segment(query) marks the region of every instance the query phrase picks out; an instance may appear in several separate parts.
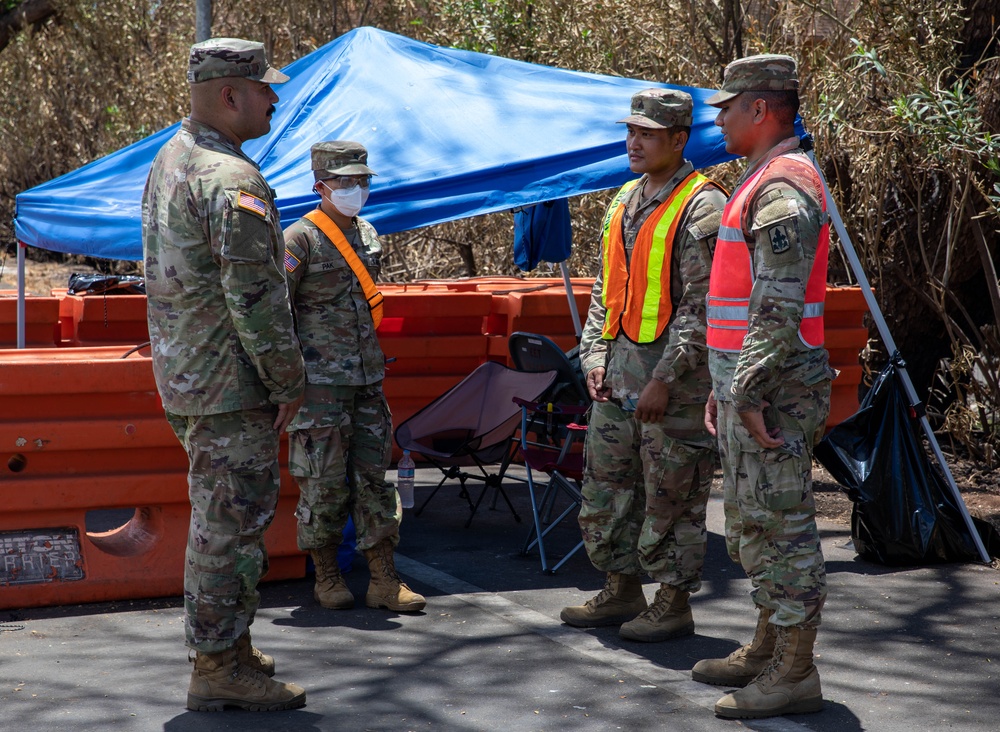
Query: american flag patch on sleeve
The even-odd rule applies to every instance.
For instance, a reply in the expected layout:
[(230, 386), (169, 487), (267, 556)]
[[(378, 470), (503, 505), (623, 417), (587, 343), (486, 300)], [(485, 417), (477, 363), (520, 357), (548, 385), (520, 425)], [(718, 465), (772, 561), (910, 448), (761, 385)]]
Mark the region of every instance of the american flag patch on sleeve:
[(294, 272), (296, 268), (301, 264), (300, 260), (296, 257), (286, 248), (284, 256), (284, 265), (287, 272)]
[(244, 209), (252, 212), (262, 217), (266, 217), (267, 209), (265, 202), (261, 199), (249, 193), (240, 190), (238, 195), (237, 206)]

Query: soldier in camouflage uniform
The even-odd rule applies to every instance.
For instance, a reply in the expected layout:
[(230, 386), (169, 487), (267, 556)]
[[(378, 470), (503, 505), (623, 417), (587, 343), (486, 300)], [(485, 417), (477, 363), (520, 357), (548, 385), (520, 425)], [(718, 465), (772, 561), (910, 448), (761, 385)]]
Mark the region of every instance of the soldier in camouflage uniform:
[(216, 711), (228, 706), (267, 711), (303, 707), (306, 693), (300, 686), (273, 681), (274, 661), (252, 647), (249, 628), (260, 600), (256, 587), (268, 564), (263, 536), (274, 515), (279, 490), (278, 439), (302, 401), (304, 372), (279, 259), (283, 249), (273, 193), (254, 162), (241, 152), (242, 142), (267, 134), (277, 97), (270, 85), (289, 79), (268, 65), (262, 44), (235, 39), (212, 39), (191, 47), (188, 76), (191, 90), (191, 114), (155, 157), (143, 195), (142, 214), (145, 273), (153, 370), (167, 418), (189, 457), (189, 490), (192, 509), (184, 576), (186, 644), (196, 652), (186, 706), (195, 711)]
[(727, 549), (752, 581), (758, 620), (754, 639), (724, 659), (700, 660), (691, 671), (696, 681), (743, 688), (722, 698), (714, 707), (719, 715), (734, 718), (753, 718), (821, 710), (822, 695), (812, 650), (826, 594), (825, 567), (816, 524), (811, 479), (813, 446), (823, 434), (834, 375), (823, 342), (823, 302), (825, 295), (829, 229), (822, 186), (793, 129), (798, 106), (796, 62), (788, 56), (765, 55), (736, 60), (726, 68), (723, 89), (707, 101), (720, 110), (716, 122), (722, 129), (728, 151), (748, 157), (748, 166), (726, 206), (711, 275), (708, 305), (708, 340), (713, 389), (706, 407), (706, 424), (718, 435), (724, 474)]
[[(588, 554), (596, 569), (607, 573), (605, 588), (583, 605), (563, 608), (562, 621), (580, 627), (620, 625), (620, 637), (640, 641), (658, 641), (693, 634), (694, 624), (688, 597), (700, 588), (706, 543), (706, 506), (716, 461), (715, 443), (703, 422), (704, 395), (710, 386), (705, 341), (705, 303), (712, 252), (726, 194), (682, 157), (692, 121), (692, 98), (684, 92), (651, 88), (632, 97), (631, 115), (619, 121), (628, 125), (627, 147), (632, 171), (644, 175), (625, 186), (612, 201), (604, 220), (603, 269), (596, 280), (581, 347), (583, 369), (593, 401), (585, 446), (584, 498), (579, 519)], [(660, 584), (652, 604), (648, 605), (641, 586), (644, 573)]]
[[(310, 149), (315, 191), (321, 198), (318, 208), (285, 230), (285, 273), (305, 362), (307, 378), (305, 403), (290, 425), (289, 467), (299, 486), (298, 547), (311, 553), (316, 569), (314, 597), (326, 609), (352, 608), (355, 599), (341, 576), (336, 554), (349, 513), (354, 518), (359, 544), (367, 559), (372, 574), (365, 600), (368, 607), (417, 612), (425, 607), (425, 599), (401, 582), (394, 565), (394, 547), (398, 544), (401, 507), (394, 486), (384, 479), (391, 456), (391, 417), (382, 387), (385, 359), (377, 338), (373, 312), (379, 312), (381, 297), (373, 288), (380, 272), (381, 243), (373, 226), (357, 215), (367, 198), (372, 171), (367, 165), (367, 150), (355, 141), (318, 142)], [(350, 252), (354, 254), (358, 272), (349, 264)], [(367, 294), (360, 279), (366, 280), (373, 292)]]

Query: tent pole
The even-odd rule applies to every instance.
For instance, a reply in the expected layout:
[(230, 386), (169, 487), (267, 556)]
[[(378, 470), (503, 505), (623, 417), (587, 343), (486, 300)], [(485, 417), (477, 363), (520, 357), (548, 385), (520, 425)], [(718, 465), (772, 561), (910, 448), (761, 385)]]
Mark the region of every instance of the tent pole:
[(567, 294), (569, 308), (573, 323), (578, 344), (582, 337), (582, 327), (568, 268), (565, 260), (559, 264)]
[(25, 252), (26, 246), (23, 242), (17, 241), (17, 306), (16, 310), (17, 326), (16, 336), (18, 349), (24, 349), (26, 344), (26, 323), (25, 300), (26, 293), (25, 282)]
[[(881, 337), (890, 355), (899, 352), (874, 295), (872, 289), (832, 195), (829, 186), (813, 152), (811, 138), (804, 145), (823, 185), (827, 206), (827, 210), (841, 243)], [(962, 513), (965, 524), (972, 537), (982, 561), (988, 565), (991, 561), (980, 536), (973, 522), (927, 417), (923, 410), (919, 410), (921, 425), (953, 496)], [(905, 362), (901, 362), (897, 369), (911, 406), (919, 404), (920, 400), (905, 367)]]

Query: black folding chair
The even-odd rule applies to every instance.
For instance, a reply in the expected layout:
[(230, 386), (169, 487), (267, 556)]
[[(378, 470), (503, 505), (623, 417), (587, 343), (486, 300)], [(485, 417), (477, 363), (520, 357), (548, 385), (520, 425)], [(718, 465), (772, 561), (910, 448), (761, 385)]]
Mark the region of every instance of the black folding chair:
[[(582, 440), (586, 432), (585, 417), (590, 401), (580, 366), (578, 346), (566, 354), (552, 339), (540, 334), (516, 332), (509, 337), (508, 345), (512, 360), (518, 369), (529, 372), (555, 370), (558, 375), (555, 384), (538, 400), (516, 399), (522, 411), (519, 445), (525, 466), (533, 519), (533, 523), (521, 551), (525, 555), (537, 546), (543, 571), (555, 572), (583, 546), (582, 539), (554, 565), (550, 566), (545, 539), (562, 521), (576, 514), (582, 501), (581, 486), (583, 469)], [(559, 498), (568, 499), (567, 505), (554, 517)]]
[[(582, 501), (581, 485), (583, 474), (583, 457), (580, 441), (586, 433), (586, 427), (580, 423), (588, 408), (581, 405), (560, 405), (549, 402), (535, 402), (514, 398), (521, 409), (520, 449), (524, 462), (532, 511), (533, 524), (525, 540), (521, 553), (526, 555), (537, 545), (542, 571), (554, 573), (585, 545), (581, 538), (556, 564), (550, 566), (546, 538), (563, 520), (577, 513)], [(552, 518), (557, 500), (561, 496), (569, 500), (557, 517)], [(540, 482), (540, 474), (548, 477), (547, 482)], [(556, 422), (560, 429), (553, 429)]]
[[(421, 455), (443, 472), (443, 478), (415, 512), (418, 516), (448, 480), (459, 479), (461, 486), (460, 496), (468, 502), (470, 514), (465, 526), (469, 526), (484, 497), (491, 488), (506, 502), (517, 522), (521, 520), (503, 487), (503, 480), (516, 446), (514, 436), (520, 424), (521, 408), (513, 402), (515, 397), (531, 400), (537, 399), (552, 385), (557, 376), (555, 371), (527, 372), (514, 370), (496, 362), (487, 362), (478, 367), (458, 384), (398, 426), (395, 432), (396, 443), (399, 447)], [(475, 502), (466, 487), (467, 480), (481, 480), (485, 485)], [(486, 466), (498, 464), (496, 472), (491, 473)], [(477, 472), (462, 470), (468, 467), (475, 468)]]
[(546, 397), (551, 401), (568, 404), (589, 405), (590, 400), (580, 365), (579, 346), (575, 347), (568, 352), (563, 352), (555, 342), (546, 336), (539, 334), (518, 331), (509, 335), (508, 346), (511, 357), (517, 371), (536, 372), (555, 370), (558, 374), (556, 382)]

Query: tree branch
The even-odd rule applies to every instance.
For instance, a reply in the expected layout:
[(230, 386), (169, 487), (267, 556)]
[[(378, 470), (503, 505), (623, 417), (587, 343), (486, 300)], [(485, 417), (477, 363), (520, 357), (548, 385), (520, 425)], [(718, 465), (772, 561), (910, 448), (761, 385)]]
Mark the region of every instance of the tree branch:
[(56, 8), (52, 0), (26, 0), (18, 6), (0, 16), (0, 52), (6, 47), (17, 33), (29, 25), (38, 23), (56, 14)]

